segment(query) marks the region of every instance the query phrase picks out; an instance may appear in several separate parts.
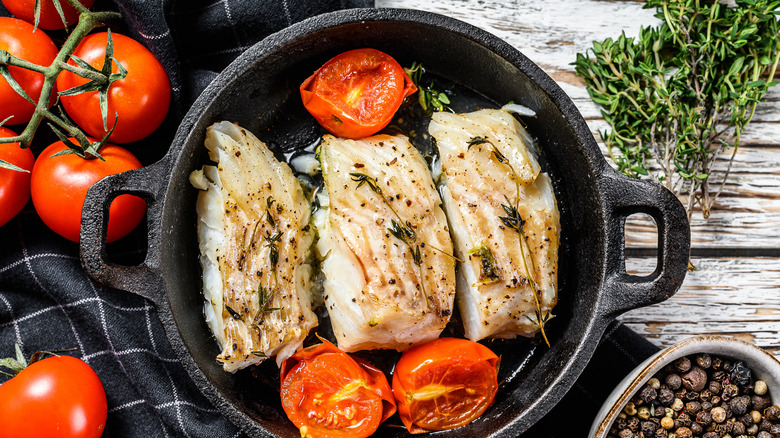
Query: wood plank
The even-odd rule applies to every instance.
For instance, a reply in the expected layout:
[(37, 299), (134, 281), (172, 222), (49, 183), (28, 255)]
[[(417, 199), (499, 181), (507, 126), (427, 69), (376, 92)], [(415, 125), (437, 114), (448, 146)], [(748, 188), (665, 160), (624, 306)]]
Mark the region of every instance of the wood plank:
[[(572, 99), (587, 121), (594, 135), (606, 154), (597, 131), (607, 128), (597, 105), (589, 98), (581, 78), (576, 75), (571, 64), (578, 53), (587, 50), (594, 40), (617, 36), (623, 30), (628, 36), (636, 35), (640, 26), (656, 25), (658, 21), (651, 10), (642, 9), (643, 2), (586, 0), (578, 1), (576, 11), (569, 0), (552, 0), (540, 2), (528, 0), (483, 0), (476, 2), (457, 0), (432, 0), (421, 5), (419, 0), (376, 0), (377, 7), (421, 8), (468, 22), (499, 36), (519, 49), (548, 73)], [(695, 247), (730, 248), (780, 248), (780, 137), (780, 87), (773, 87), (768, 96), (768, 101), (759, 105), (753, 120), (742, 137), (742, 145), (736, 157), (729, 180), (722, 193), (709, 220), (704, 220), (698, 212), (694, 214), (692, 222), (692, 242)], [(655, 247), (656, 237), (651, 221), (632, 219), (627, 224), (628, 244), (635, 247)]]
[[(739, 338), (758, 345), (780, 358), (780, 336), (777, 331), (780, 324), (780, 294), (777, 289), (780, 282), (780, 258), (747, 258), (715, 259), (693, 258), (697, 270), (688, 274), (679, 292), (665, 302), (630, 311), (618, 318), (659, 347), (667, 347), (686, 338), (702, 333), (726, 335)], [(656, 260), (648, 258), (628, 258), (627, 271), (651, 271)]]

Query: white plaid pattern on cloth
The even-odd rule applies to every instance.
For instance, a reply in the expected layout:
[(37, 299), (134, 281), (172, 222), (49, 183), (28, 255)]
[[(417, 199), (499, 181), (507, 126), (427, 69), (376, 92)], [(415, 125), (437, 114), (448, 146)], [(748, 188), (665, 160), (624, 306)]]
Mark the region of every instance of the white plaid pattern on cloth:
[[(65, 353), (81, 358), (97, 372), (106, 390), (109, 412), (104, 437), (236, 437), (244, 435), (219, 412), (198, 390), (176, 358), (152, 304), (133, 294), (103, 287), (88, 278), (81, 267), (77, 245), (54, 234), (40, 221), (30, 203), (15, 219), (0, 228), (0, 357), (13, 357), (14, 343), (19, 342), (26, 357), (39, 350), (77, 350)], [(102, 0), (97, 2), (96, 8), (120, 10), (125, 18), (128, 32), (154, 52), (169, 74), (173, 91), (171, 113), (163, 126), (151, 137), (130, 148), (145, 165), (155, 162), (166, 152), (160, 145), (169, 144), (179, 121), (201, 90), (231, 61), (247, 48), (267, 35), (312, 15), (343, 8), (373, 6), (373, 0), (117, 0), (113, 2)], [(146, 244), (143, 226), (129, 236), (109, 246), (110, 257), (118, 263), (131, 264), (141, 261)], [(46, 145), (46, 133), (42, 131), (36, 141)], [(0, 4), (0, 16), (9, 14)]]
[[(97, 372), (106, 390), (109, 412), (105, 437), (238, 437), (244, 434), (218, 412), (198, 390), (176, 358), (152, 304), (133, 294), (100, 286), (87, 277), (80, 265), (77, 246), (48, 230), (29, 204), (21, 214), (0, 229), (0, 357), (13, 357), (14, 342), (20, 342), (26, 356), (40, 350), (78, 349), (67, 353), (83, 359)], [(133, 152), (147, 165), (156, 161), (166, 152), (160, 145), (169, 144), (179, 121), (197, 95), (225, 66), (247, 48), (269, 34), (312, 15), (341, 8), (373, 6), (373, 0), (119, 0), (113, 3), (103, 0), (96, 7), (122, 11), (129, 32), (153, 51), (169, 73), (173, 89), (172, 110), (164, 125), (151, 137), (132, 147)], [(573, 388), (557, 407), (524, 436), (548, 438), (587, 435), (588, 422), (560, 421), (576, 409), (585, 418), (592, 418), (611, 389), (626, 372), (658, 349), (621, 324), (613, 324), (608, 330), (591, 362)], [(109, 245), (109, 255), (114, 262), (130, 265), (141, 261), (146, 243), (143, 226), (127, 237)], [(8, 15), (1, 4), (0, 15)]]

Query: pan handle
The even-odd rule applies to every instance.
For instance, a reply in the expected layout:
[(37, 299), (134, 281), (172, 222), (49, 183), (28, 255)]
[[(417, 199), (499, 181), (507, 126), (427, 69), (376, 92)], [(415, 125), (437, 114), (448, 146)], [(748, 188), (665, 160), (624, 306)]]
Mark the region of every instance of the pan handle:
[[(82, 266), (90, 277), (106, 286), (134, 293), (150, 300), (156, 304), (161, 303), (164, 295), (161, 271), (160, 250), (161, 218), (163, 191), (169, 172), (168, 160), (163, 160), (152, 165), (105, 177), (96, 183), (89, 189), (83, 207), (80, 240), (80, 254)], [(113, 200), (121, 194), (131, 194), (143, 198), (147, 205), (147, 254), (145, 260), (138, 266), (128, 266), (111, 263), (107, 257), (106, 238), (109, 208)]]
[[(611, 318), (632, 309), (660, 302), (674, 295), (681, 285), (687, 272), (690, 246), (690, 229), (686, 213), (683, 206), (674, 194), (659, 184), (653, 182), (628, 178), (608, 168), (599, 180), (604, 195), (605, 205), (606, 250), (605, 259), (605, 294), (600, 306), (601, 313), (605, 316)], [(624, 233), (626, 217), (636, 213), (645, 213), (651, 216), (656, 222), (659, 237), (658, 259), (655, 271), (646, 276), (627, 275), (625, 267), (625, 248)]]

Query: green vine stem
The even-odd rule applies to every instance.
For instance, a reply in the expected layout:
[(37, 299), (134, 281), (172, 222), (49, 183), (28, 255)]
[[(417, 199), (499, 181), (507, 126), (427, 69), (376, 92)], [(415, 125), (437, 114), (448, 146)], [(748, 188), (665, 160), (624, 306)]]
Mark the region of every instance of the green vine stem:
[(105, 84), (110, 81), (108, 76), (95, 71), (68, 64), (67, 62), (81, 41), (95, 28), (121, 23), (121, 14), (114, 12), (92, 12), (76, 0), (67, 0), (80, 14), (79, 21), (66, 40), (55, 58), (49, 66), (41, 66), (16, 57), (5, 51), (0, 51), (0, 66), (4, 67), (13, 66), (41, 73), (45, 78), (37, 104), (18, 87), (13, 88), (27, 100), (36, 105), (36, 109), (31, 119), (19, 135), (12, 137), (0, 138), (0, 143), (6, 143), (19, 142), (22, 148), (28, 148), (32, 142), (37, 130), (44, 119), (49, 121), (61, 128), (70, 136), (76, 139), (81, 148), (80, 156), (86, 158), (84, 151), (98, 157), (97, 151), (82, 130), (63, 117), (57, 115), (49, 109), (49, 104), (56, 80), (60, 73), (65, 70), (96, 82)]

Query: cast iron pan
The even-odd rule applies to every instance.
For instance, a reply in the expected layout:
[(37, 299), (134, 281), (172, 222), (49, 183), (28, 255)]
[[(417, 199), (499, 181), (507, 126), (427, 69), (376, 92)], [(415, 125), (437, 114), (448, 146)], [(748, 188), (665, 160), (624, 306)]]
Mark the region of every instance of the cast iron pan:
[[(214, 359), (219, 350), (202, 316), (201, 276), (196, 235), (195, 190), (188, 182), (188, 174), (207, 160), (203, 143), (206, 127), (222, 119), (237, 122), (267, 142), (281, 157), (314, 143), (323, 132), (303, 109), (297, 89), (300, 83), (329, 58), (349, 49), (370, 47), (385, 51), (407, 66), (421, 60), (429, 71), (469, 91), (461, 94), (497, 104), (513, 101), (534, 109), (538, 117), (524, 119), (530, 132), (538, 139), (544, 166), (553, 178), (562, 217), (562, 244), (560, 254), (559, 303), (547, 328), (552, 347), (524, 340), (487, 343), (503, 356), (500, 380), (506, 379), (492, 407), (473, 424), (437, 436), (515, 437), (530, 427), (559, 401), (587, 364), (609, 320), (628, 310), (662, 301), (676, 292), (686, 273), (689, 245), (689, 226), (682, 206), (670, 192), (655, 184), (621, 177), (607, 165), (584, 120), (566, 95), (545, 73), (509, 44), (471, 25), (443, 16), (413, 10), (357, 9), (317, 16), (271, 36), (246, 51), (205, 90), (182, 121), (167, 156), (151, 166), (109, 177), (92, 186), (85, 204), (81, 240), (82, 263), (89, 274), (102, 284), (141, 295), (155, 303), (173, 348), (196, 384), (230, 419), (252, 435), (294, 437), (300, 435), (281, 409), (278, 393), (278, 371), (271, 360), (256, 368), (228, 375)], [(105, 228), (110, 201), (123, 192), (138, 195), (148, 202), (148, 255), (140, 266), (118, 266), (106, 259)], [(626, 216), (642, 212), (653, 217), (660, 233), (657, 270), (644, 278), (625, 274), (624, 225)], [(403, 428), (382, 427), (378, 436), (407, 436)]]

